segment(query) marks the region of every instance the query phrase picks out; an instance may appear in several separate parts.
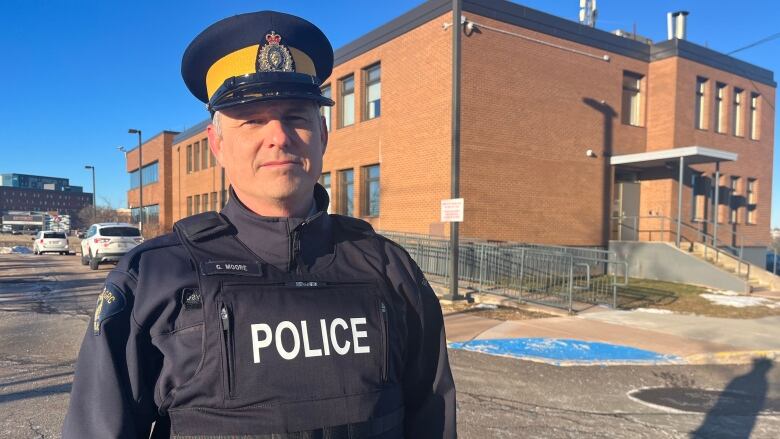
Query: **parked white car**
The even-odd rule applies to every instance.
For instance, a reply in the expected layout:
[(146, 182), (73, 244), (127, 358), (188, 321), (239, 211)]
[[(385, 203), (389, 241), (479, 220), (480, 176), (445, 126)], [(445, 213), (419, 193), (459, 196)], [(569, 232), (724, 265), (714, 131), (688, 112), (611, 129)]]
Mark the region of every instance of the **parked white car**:
[(62, 255), (65, 255), (69, 253), (69, 247), (67, 237), (64, 232), (50, 231), (39, 231), (33, 239), (33, 253), (37, 255), (49, 252), (50, 253), (58, 253)]
[(81, 261), (83, 265), (89, 265), (92, 270), (97, 270), (100, 264), (106, 262), (116, 263), (125, 254), (138, 245), (144, 240), (138, 228), (130, 224), (124, 223), (101, 223), (97, 224), (93, 224), (88, 230), (85, 237), (81, 242), (82, 256)]

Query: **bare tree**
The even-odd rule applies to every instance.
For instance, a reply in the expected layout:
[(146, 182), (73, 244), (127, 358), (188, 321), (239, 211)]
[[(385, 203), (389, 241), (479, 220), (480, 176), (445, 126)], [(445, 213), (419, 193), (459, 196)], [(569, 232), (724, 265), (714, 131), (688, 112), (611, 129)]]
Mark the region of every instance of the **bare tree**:
[(108, 199), (102, 197), (103, 204), (94, 208), (90, 205), (83, 208), (78, 212), (77, 217), (80, 228), (85, 228), (94, 223), (113, 222), (128, 222), (131, 220), (129, 213), (120, 211), (112, 206)]

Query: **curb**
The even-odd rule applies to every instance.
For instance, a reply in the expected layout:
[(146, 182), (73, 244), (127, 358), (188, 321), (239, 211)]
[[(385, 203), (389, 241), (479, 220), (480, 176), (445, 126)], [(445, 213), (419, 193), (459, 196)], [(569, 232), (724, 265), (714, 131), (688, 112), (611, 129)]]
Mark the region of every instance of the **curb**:
[(780, 350), (752, 350), (748, 351), (732, 351), (698, 354), (691, 355), (684, 358), (687, 364), (696, 365), (738, 365), (751, 364), (754, 360), (765, 359), (775, 361), (780, 360)]

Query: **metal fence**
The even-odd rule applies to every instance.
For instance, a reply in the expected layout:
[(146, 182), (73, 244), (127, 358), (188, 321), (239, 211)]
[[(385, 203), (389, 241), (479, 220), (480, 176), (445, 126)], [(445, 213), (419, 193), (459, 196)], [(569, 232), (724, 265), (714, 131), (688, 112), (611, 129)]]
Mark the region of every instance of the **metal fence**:
[[(483, 241), (460, 241), (458, 268), (460, 284), (480, 292), (488, 292), (522, 300), (566, 309), (571, 312), (576, 310), (578, 304), (616, 304), (616, 287), (627, 282), (627, 264), (617, 260), (615, 253), (601, 249)], [(449, 284), (450, 240), (411, 233), (380, 232), (385, 236), (393, 240), (405, 248), (431, 281)]]

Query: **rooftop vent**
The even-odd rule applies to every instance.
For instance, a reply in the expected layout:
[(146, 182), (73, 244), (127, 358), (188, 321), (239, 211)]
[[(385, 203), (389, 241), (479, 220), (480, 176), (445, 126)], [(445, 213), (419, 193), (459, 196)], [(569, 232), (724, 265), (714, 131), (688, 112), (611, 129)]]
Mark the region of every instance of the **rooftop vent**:
[(688, 11), (679, 11), (675, 12), (671, 12), (667, 13), (667, 35), (669, 40), (674, 39), (679, 39), (683, 40), (686, 39), (687, 33), (687, 27), (686, 18), (689, 13)]

